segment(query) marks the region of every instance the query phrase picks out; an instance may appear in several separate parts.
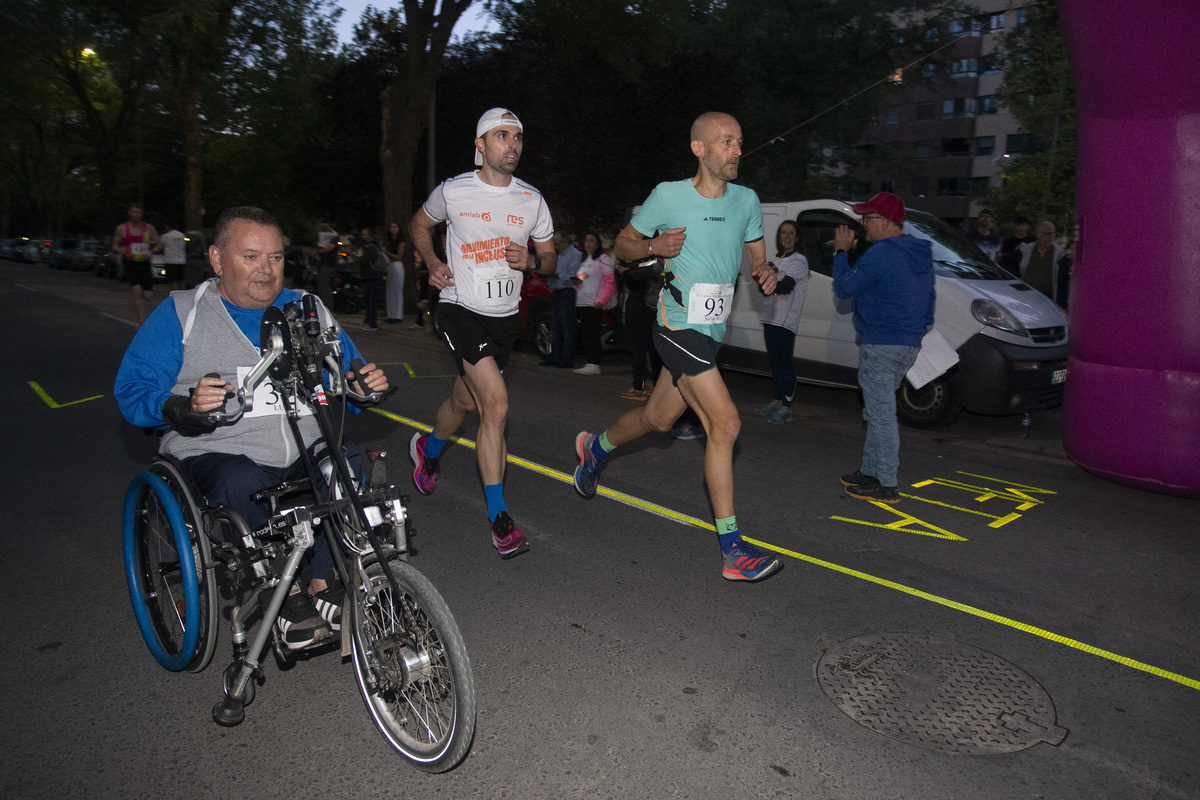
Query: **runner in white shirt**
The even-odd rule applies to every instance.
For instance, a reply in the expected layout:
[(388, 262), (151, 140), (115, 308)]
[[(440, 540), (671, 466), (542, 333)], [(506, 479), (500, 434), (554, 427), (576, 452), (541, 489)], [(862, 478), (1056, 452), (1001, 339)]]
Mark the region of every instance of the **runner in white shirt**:
[[(538, 190), (513, 176), (523, 148), (523, 126), (515, 114), (505, 108), (492, 108), (477, 123), (475, 164), (481, 169), (450, 178), (437, 187), (410, 221), (410, 237), (429, 269), (429, 284), (440, 291), (437, 317), (441, 332), (455, 360), (459, 374), (448, 397), (439, 408), (431, 435), (414, 434), (409, 451), (415, 464), (414, 483), (422, 494), (431, 494), (436, 485), (438, 462), (444, 444), (458, 430), (468, 413), (479, 411), (480, 421), (476, 453), (487, 502), (493, 543), (502, 558), (510, 558), (529, 549), (525, 538), (512, 522), (503, 497), (503, 483), (507, 451), (504, 436), (509, 398), (502, 373), (518, 336), (518, 307), (524, 272), (535, 269), (542, 274), (553, 274), (558, 258), (552, 242), (553, 224), (547, 205)], [(446, 246), (448, 265), (436, 256), (430, 230), (444, 221), (447, 225)], [(537, 255), (529, 254), (527, 244), (532, 239)]]
[(187, 237), (172, 224), (168, 223), (165, 231), (160, 237), (169, 286), (172, 291), (181, 291), (186, 289), (184, 277), (184, 269), (186, 265), (186, 245)]

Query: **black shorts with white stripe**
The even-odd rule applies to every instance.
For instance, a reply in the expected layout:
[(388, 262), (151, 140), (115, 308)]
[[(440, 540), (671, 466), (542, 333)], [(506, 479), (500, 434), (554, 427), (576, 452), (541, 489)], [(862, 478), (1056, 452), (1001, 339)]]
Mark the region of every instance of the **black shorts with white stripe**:
[(436, 309), (438, 327), (454, 358), (459, 376), (464, 375), (463, 361), (473, 365), (487, 357), (492, 357), (502, 372), (505, 368), (519, 335), (519, 314), (502, 317), (489, 317), (449, 302), (440, 302)]
[(675, 384), (684, 375), (692, 377), (716, 368), (716, 356), (721, 344), (708, 336), (693, 329), (671, 330), (656, 322), (653, 337), (655, 347), (665, 367), (671, 375)]

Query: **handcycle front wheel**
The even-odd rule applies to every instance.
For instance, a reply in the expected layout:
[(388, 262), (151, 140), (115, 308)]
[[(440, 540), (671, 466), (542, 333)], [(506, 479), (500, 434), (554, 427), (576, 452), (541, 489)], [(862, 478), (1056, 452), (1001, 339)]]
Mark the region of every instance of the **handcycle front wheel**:
[(180, 484), (183, 478), (169, 462), (156, 461), (150, 469), (137, 475), (131, 483), (125, 498), (123, 543), (126, 574), (133, 610), (143, 637), (153, 657), (166, 669), (199, 672), (207, 666), (215, 649), (217, 614), (215, 575), (207, 566), (211, 559), (199, 511)]
[(441, 596), (427, 579), (409, 564), (394, 558), (387, 563), (402, 592), (397, 598), (381, 564), (376, 561), (365, 565), (366, 583), (355, 595), (351, 611), (351, 643), (356, 676), (365, 704), (378, 728), (393, 748), (417, 768), (430, 772), (443, 772), (456, 766), (470, 749), (475, 727), (475, 691), (469, 658), (458, 626)]

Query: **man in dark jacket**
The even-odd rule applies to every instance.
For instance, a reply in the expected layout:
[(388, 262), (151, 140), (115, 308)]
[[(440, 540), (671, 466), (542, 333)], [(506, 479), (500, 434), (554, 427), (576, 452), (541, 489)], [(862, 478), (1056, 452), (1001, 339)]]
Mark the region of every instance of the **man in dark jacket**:
[(384, 279), (389, 261), (374, 238), (374, 234), (372, 228), (363, 228), (361, 232), (362, 248), (359, 258), (360, 272), (364, 294), (365, 316), (362, 328), (366, 330), (377, 330), (377, 308), (383, 295)]
[(860, 214), (868, 237), (874, 243), (851, 268), (847, 254), (858, 241), (850, 227), (840, 225), (835, 234), (834, 289), (839, 298), (854, 298), (854, 323), (860, 339), (858, 378), (864, 397), (864, 417), (868, 424), (861, 468), (841, 478), (849, 496), (895, 504), (898, 500), (899, 437), (895, 393), (917, 357), (924, 334), (934, 323), (935, 281), (930, 241), (903, 234), (904, 204), (896, 195), (882, 191), (868, 202), (852, 206), (855, 213)]

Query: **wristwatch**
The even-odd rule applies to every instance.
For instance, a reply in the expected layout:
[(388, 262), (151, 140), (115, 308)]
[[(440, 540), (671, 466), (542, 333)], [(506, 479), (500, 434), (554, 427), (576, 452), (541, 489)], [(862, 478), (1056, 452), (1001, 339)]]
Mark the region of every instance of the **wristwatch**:
[(653, 253), (653, 238), (649, 238), (651, 239), (648, 239), (649, 245), (649, 254), (652, 255)]

